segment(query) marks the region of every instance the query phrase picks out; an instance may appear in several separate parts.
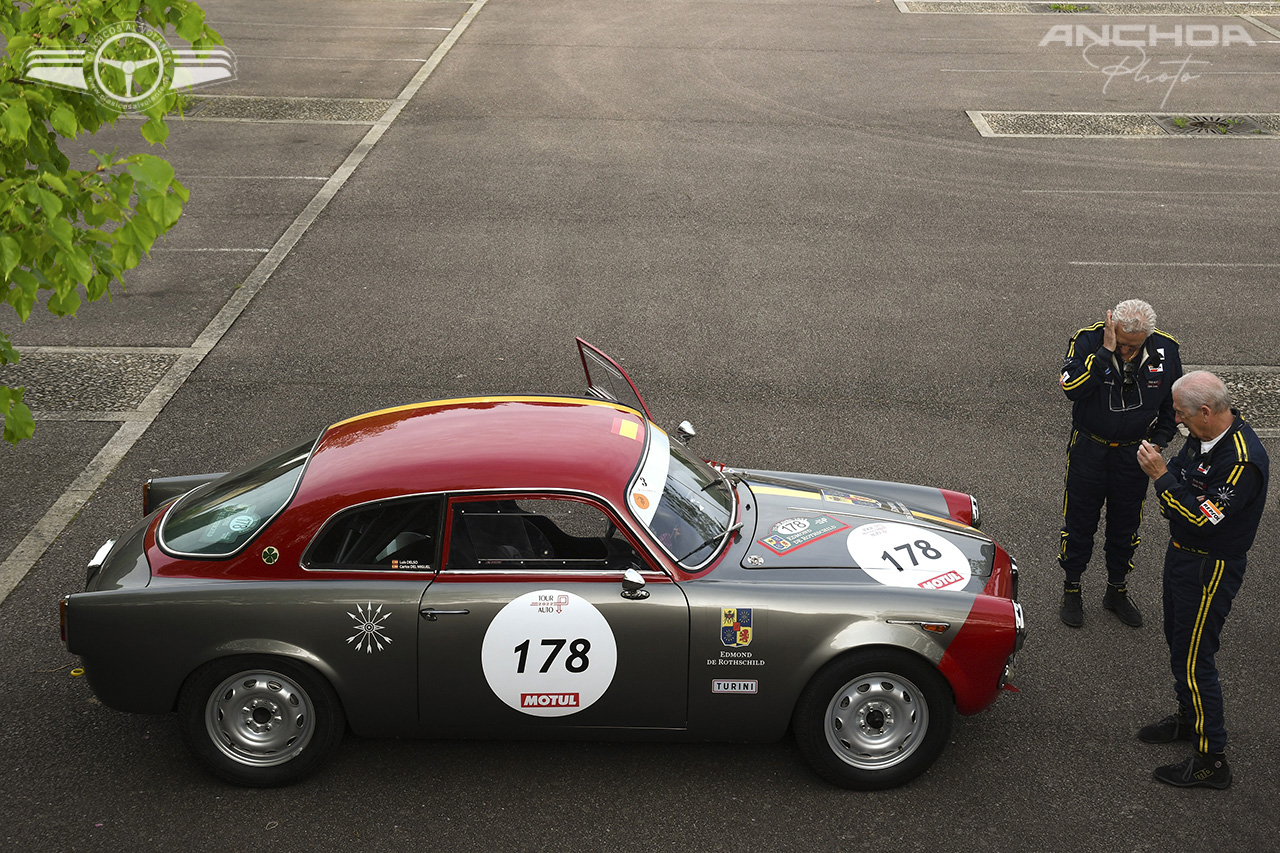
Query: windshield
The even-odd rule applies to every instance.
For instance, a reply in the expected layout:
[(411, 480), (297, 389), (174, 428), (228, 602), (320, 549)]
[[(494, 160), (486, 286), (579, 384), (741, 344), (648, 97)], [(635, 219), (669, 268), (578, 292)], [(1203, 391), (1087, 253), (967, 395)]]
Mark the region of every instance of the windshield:
[(733, 519), (735, 497), (731, 486), (725, 477), (677, 443), (672, 443), (666, 433), (649, 424), (650, 439), (647, 456), (628, 494), (630, 510), (650, 531), (672, 558), (688, 569), (696, 569), (713, 558)]
[(170, 509), (159, 531), (160, 544), (165, 550), (177, 555), (216, 557), (232, 556), (253, 539), (284, 507), (292, 496), (314, 442), (308, 442), (277, 455), (257, 465), (231, 474), (187, 494)]

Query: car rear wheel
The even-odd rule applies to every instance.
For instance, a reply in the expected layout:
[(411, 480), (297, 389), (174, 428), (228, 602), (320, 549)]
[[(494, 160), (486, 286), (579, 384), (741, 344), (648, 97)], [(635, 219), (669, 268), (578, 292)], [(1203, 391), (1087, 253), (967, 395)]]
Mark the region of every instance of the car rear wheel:
[(190, 748), (218, 776), (233, 783), (255, 787), (279, 786), (297, 781), (311, 772), (340, 741), (345, 729), (345, 718), (338, 698), (327, 681), (308, 667), (282, 658), (246, 656), (213, 661), (193, 673), (180, 692), (178, 711), (181, 731)]
[(856, 652), (831, 662), (816, 674), (799, 699), (793, 719), (794, 733), (802, 755), (822, 778), (841, 787), (867, 790), (888, 788), (903, 784), (927, 770), (941, 754), (950, 731), (953, 709), (950, 690), (944, 678), (931, 665), (906, 653), (887, 650)]

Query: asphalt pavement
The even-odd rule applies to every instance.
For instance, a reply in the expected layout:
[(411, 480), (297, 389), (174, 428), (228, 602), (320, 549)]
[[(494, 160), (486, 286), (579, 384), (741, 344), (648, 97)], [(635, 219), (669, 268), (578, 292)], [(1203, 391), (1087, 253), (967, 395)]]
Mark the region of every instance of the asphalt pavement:
[[(111, 301), (86, 305), (75, 319), (0, 317), (25, 357), (4, 379), (25, 381), (38, 418), (36, 439), (1, 451), (0, 601), (0, 848), (16, 850), (681, 849), (1266, 850), (1279, 834), (1276, 683), (1279, 533), (1276, 485), (1219, 653), (1236, 783), (1228, 791), (1172, 790), (1150, 779), (1154, 766), (1181, 759), (1183, 746), (1143, 746), (1133, 733), (1172, 710), (1172, 691), (1158, 608), (1164, 524), (1150, 502), (1131, 588), (1147, 619), (1137, 630), (1100, 608), (1105, 578), (1098, 560), (1085, 577), (1086, 626), (1074, 631), (1059, 623), (1056, 556), (1069, 406), (1056, 384), (1068, 336), (1129, 296), (1150, 300), (1187, 362), (1228, 372), (1271, 449), (1280, 435), (1280, 262), (1275, 235), (1280, 136), (1214, 133), (1214, 119), (1280, 114), (1280, 7), (1161, 3), (1174, 15), (1055, 13), (1033, 3), (809, 2), (282, 0), (210, 0), (203, 5), (237, 59), (237, 81), (208, 89), (162, 151), (193, 195), (182, 219)], [(854, 793), (827, 787), (805, 768), (794, 745), (538, 744), (348, 740), (318, 776), (286, 790), (246, 791), (216, 782), (183, 750), (173, 718), (129, 716), (98, 705), (58, 638), (57, 599), (82, 587), (87, 558), (137, 517), (146, 477), (239, 467), (361, 411), (465, 393), (582, 391), (574, 335), (602, 346), (629, 370), (661, 424), (693, 420), (700, 454), (734, 465), (922, 482), (977, 494), (986, 529), (1018, 559), (1030, 631), (1014, 680), (1022, 692), (957, 723), (945, 754), (925, 777), (892, 792)], [(1210, 125), (1197, 136), (984, 136), (967, 111), (1187, 115)], [(1151, 60), (1145, 71), (1102, 73), (1139, 49), (1123, 45), (1089, 51), (1045, 37), (1057, 26), (1131, 26)], [(135, 119), (73, 147), (143, 150)], [(1191, 56), (1193, 79), (1155, 81), (1163, 65)]]

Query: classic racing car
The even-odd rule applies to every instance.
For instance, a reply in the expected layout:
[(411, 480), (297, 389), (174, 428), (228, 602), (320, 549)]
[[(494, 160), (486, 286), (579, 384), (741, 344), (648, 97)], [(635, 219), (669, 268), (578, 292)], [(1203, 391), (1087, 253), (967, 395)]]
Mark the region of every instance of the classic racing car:
[(912, 485), (711, 465), (688, 450), (688, 423), (673, 437), (655, 425), (632, 381), (612, 358), (578, 339), (591, 396), (492, 396), (432, 401), (359, 415), (326, 428), (318, 437), (236, 473), (153, 479), (144, 488), (144, 519), (125, 535), (104, 544), (89, 564), (86, 590), (61, 600), (63, 640), (81, 658), (92, 689), (109, 708), (138, 713), (176, 713), (183, 738), (214, 774), (237, 784), (266, 787), (296, 781), (314, 769), (349, 729), (364, 736), (636, 739), (753, 741), (778, 739), (791, 729), (805, 758), (824, 780), (854, 789), (900, 785), (928, 769), (947, 743), (953, 712), (975, 714), (996, 701), (1025, 634), (1014, 561), (978, 528), (978, 503), (967, 494)]

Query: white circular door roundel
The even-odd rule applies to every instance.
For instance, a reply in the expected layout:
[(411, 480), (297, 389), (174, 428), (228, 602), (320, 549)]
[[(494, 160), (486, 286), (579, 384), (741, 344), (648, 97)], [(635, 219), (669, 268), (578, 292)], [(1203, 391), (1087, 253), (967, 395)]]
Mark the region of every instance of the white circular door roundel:
[(482, 646), (482, 664), (486, 680), (497, 698), (522, 713), (542, 717), (558, 717), (574, 714), (594, 704), (608, 690), (616, 670), (617, 658), (616, 640), (606, 619), (591, 602), (568, 591), (549, 589), (528, 593), (508, 603), (498, 612), (487, 629)]
[(861, 526), (851, 531), (847, 539), (848, 551), (857, 565), (877, 582), (889, 586), (941, 590), (962, 590), (967, 584), (973, 571), (970, 562), (956, 545), (933, 530), (895, 522), (879, 522)]

